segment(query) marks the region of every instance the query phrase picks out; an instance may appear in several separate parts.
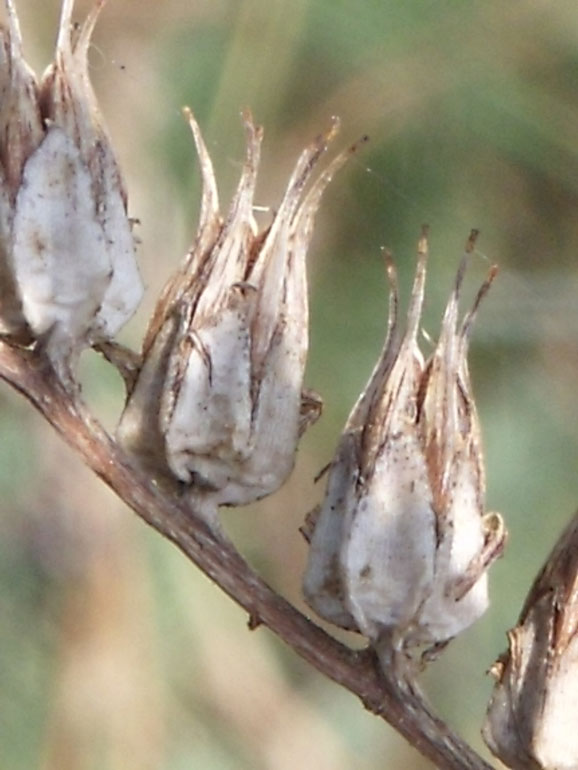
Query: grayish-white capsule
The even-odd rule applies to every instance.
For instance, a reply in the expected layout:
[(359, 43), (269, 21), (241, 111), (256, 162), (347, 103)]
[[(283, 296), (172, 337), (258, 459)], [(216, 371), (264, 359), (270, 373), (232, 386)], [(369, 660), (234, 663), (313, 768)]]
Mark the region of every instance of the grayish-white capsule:
[(473, 623), (488, 607), (487, 568), (502, 550), (505, 534), (500, 516), (484, 513), (484, 476), (477, 417), (467, 368), (467, 345), (475, 311), (494, 277), (495, 270), (481, 288), (473, 309), (460, 326), (457, 316), (459, 294), (465, 265), (463, 261), (442, 322), (442, 331), (435, 351), (425, 363), (417, 343), (424, 293), (427, 245), (425, 231), (419, 246), (418, 262), (405, 334), (398, 333), (398, 284), (392, 262), (388, 259), (390, 286), (390, 313), (386, 343), (371, 378), (350, 415), (329, 472), (327, 492), (312, 535), (304, 586), (305, 598), (322, 617), (344, 628), (357, 629), (379, 646), (384, 638), (398, 650), (440, 646)]

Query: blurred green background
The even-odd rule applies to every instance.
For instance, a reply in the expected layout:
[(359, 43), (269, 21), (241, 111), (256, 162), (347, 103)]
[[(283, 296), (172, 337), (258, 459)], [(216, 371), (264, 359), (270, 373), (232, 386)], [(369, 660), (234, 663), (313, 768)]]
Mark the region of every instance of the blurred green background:
[[(258, 203), (275, 207), (298, 152), (338, 114), (343, 123), (338, 148), (367, 133), (372, 141), (338, 175), (325, 196), (309, 258), (311, 286), (311, 348), (307, 384), (324, 394), (325, 415), (303, 440), (295, 473), (282, 492), (250, 509), (226, 513), (227, 525), (244, 553), (272, 585), (298, 605), (306, 548), (296, 528), (323, 492), (311, 479), (330, 458), (344, 421), (382, 346), (387, 306), (381, 246), (393, 250), (407, 298), (421, 222), (431, 224), (431, 251), (425, 329), (434, 337), (469, 228), (483, 231), (466, 286), (471, 297), (494, 261), (501, 273), (480, 313), (472, 344), (471, 365), (487, 456), (488, 508), (503, 512), (511, 534), (507, 555), (491, 571), (493, 603), (486, 616), (452, 645), (423, 680), (434, 704), (455, 728), (483, 752), (479, 728), (492, 684), (485, 672), (502, 648), (532, 579), (578, 501), (578, 416), (576, 387), (578, 324), (578, 9), (575, 2), (468, 0), (110, 0), (99, 22), (91, 54), (93, 80), (126, 175), (132, 215), (140, 218), (140, 260), (148, 291), (143, 306), (122, 337), (137, 348), (157, 294), (193, 238), (197, 218), (198, 176), (193, 144), (179, 109), (186, 103), (196, 112), (215, 163), (223, 202), (228, 200), (241, 170), (244, 137), (239, 114), (248, 105), (266, 130)], [(324, 680), (263, 629), (249, 633), (244, 615), (170, 545), (148, 529), (87, 472), (42, 421), (5, 386), (0, 392), (0, 765), (11, 770), (278, 770), (417, 769), (431, 767), (392, 730), (366, 712), (353, 696)], [(29, 61), (41, 70), (50, 60), (59, 2), (18, 1)], [(94, 355), (83, 359), (84, 392), (110, 428), (123, 404), (120, 381)], [(81, 20), (89, 4), (81, 3), (76, 16)]]

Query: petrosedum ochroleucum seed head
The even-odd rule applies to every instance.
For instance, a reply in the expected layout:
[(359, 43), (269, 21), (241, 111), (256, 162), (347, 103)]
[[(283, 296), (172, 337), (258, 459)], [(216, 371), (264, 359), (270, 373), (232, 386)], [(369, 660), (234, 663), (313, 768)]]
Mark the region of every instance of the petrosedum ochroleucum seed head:
[(213, 165), (192, 112), (186, 110), (199, 158), (203, 183), (200, 221), (196, 238), (179, 271), (167, 284), (155, 310), (143, 345), (143, 364), (118, 428), (119, 440), (155, 472), (167, 473), (191, 489), (197, 504), (213, 520), (217, 505), (243, 505), (276, 491), (292, 471), (299, 436), (320, 413), (321, 401), (314, 393), (302, 390), (308, 343), (308, 312), (306, 257), (314, 221), (323, 191), (354, 148), (339, 155), (313, 180), (314, 172), (337, 128), (336, 121), (328, 133), (317, 138), (300, 156), (279, 206), (267, 227), (260, 231), (254, 217), (254, 198), (263, 132), (247, 113), (243, 116), (247, 137), (247, 155), (239, 184), (226, 219), (221, 215)]
[[(312, 524), (309, 558), (304, 581), (305, 597), (319, 615), (338, 626), (361, 632), (377, 646), (383, 643), (407, 654), (419, 647), (434, 651), (476, 620), (488, 606), (487, 568), (502, 551), (506, 533), (500, 516), (484, 513), (485, 482), (478, 421), (467, 366), (468, 341), (476, 310), (494, 277), (495, 268), (480, 289), (471, 312), (458, 324), (458, 301), (468, 254), (463, 259), (443, 319), (440, 337), (434, 352), (425, 362), (417, 343), (423, 302), (427, 255), (426, 228), (418, 248), (418, 260), (405, 333), (399, 334), (397, 277), (391, 258), (386, 257), (391, 296), (386, 344), (370, 379), (349, 418), (329, 470), (326, 497)], [(468, 242), (467, 251), (473, 250), (475, 231)]]
[(90, 84), (87, 57), (92, 31), (105, 0), (98, 0), (83, 25), (77, 28), (72, 23), (73, 0), (64, 0), (54, 61), (39, 82), (24, 60), (19, 26), (12, 0), (5, 0), (8, 25), (0, 28), (0, 94), (0, 251), (2, 286), (0, 290), (0, 330), (20, 341), (31, 336), (41, 341), (52, 364), (63, 380), (71, 381), (71, 366), (82, 347), (112, 338), (135, 311), (143, 292), (135, 258), (133, 240), (121, 175)]
[(508, 633), (509, 649), (491, 668), (497, 679), (484, 726), (484, 737), (489, 747), (507, 766), (516, 770), (578, 770), (578, 515), (577, 513), (557, 542), (529, 592), (516, 627)]

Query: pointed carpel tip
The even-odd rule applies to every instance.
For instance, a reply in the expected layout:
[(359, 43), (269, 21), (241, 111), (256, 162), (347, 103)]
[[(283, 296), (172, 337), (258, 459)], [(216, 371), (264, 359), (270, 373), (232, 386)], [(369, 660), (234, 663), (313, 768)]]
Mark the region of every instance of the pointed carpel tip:
[[(462, 322), (462, 327), (461, 334), (464, 339), (467, 340), (471, 332), (472, 327), (480, 305), (490, 288), (499, 271), (498, 266), (494, 264), (491, 267), (485, 280), (478, 291), (471, 309)], [(460, 286), (457, 284), (455, 293), (456, 297)], [(464, 264), (467, 258), (466, 254), (461, 264)]]
[(418, 242), (418, 255), (426, 257), (428, 255), (429, 245), (429, 236), (430, 228), (428, 224), (423, 224), (421, 228), (421, 233), (420, 238)]
[[(315, 215), (321, 196), (337, 171), (343, 167), (351, 156), (369, 137), (364, 136), (359, 140), (338, 154), (329, 164), (326, 169), (322, 172), (308, 192), (303, 202), (302, 210), (309, 212), (308, 216)], [(310, 177), (313, 169), (327, 149), (329, 144), (336, 135), (340, 127), (340, 118), (333, 116), (331, 126), (325, 133), (319, 134), (305, 150), (301, 157), (298, 169), (303, 168), (304, 172), (298, 178), (301, 189)]]
[(476, 243), (480, 233), (479, 229), (472, 228), (468, 237), (465, 248), (465, 252), (470, 255), (474, 251)]
[(99, 15), (107, 0), (94, 0), (92, 7), (82, 25), (78, 24), (73, 25), (72, 16), (74, 9), (75, 0), (63, 0), (56, 47), (57, 53), (65, 58), (77, 55), (85, 59), (85, 66), (91, 39)]
[(15, 6), (12, 0), (5, 0), (5, 5), (8, 21), (8, 25), (10, 37), (10, 45), (14, 54), (16, 50), (20, 51), (22, 47), (22, 39), (19, 21)]
[(201, 130), (191, 108), (185, 105), (181, 111), (185, 119), (188, 123), (194, 139), (198, 154), (201, 160), (202, 166), (204, 162), (210, 164), (210, 158), (204, 142)]
[(246, 107), (246, 108), (242, 109), (240, 115), (241, 113), (241, 118), (243, 123), (247, 126), (247, 125), (253, 128), (255, 127), (255, 123), (253, 115), (251, 109)]
[(181, 111), (184, 118), (187, 122), (194, 134), (198, 128), (198, 124), (190, 107), (184, 106)]
[(391, 250), (383, 246), (381, 249), (385, 264), (388, 283), (392, 291), (396, 291), (397, 287), (397, 272)]
[(380, 249), (387, 268), (389, 269), (390, 266), (393, 266), (393, 255), (392, 251), (388, 247), (382, 246)]
[(392, 252), (388, 247), (382, 246), (381, 249), (380, 249), (387, 266), (389, 267), (390, 264), (393, 264), (393, 256)]
[(479, 290), (476, 299), (474, 303), (474, 310), (476, 310), (482, 300), (490, 288), (499, 271), (498, 265), (494, 264), (490, 268), (487, 276), (485, 280)]
[(82, 26), (78, 42), (74, 47), (75, 53), (78, 51), (82, 51), (82, 55), (87, 57), (91, 39), (99, 16), (107, 0), (94, 0), (93, 6), (85, 20), (84, 24)]
[(415, 344), (419, 327), (424, 299), (424, 292), (425, 286), (427, 261), (429, 250), (428, 235), (429, 237), (429, 225), (423, 224), (421, 228), (421, 235), (418, 242), (417, 255), (417, 265), (411, 294), (411, 298), (407, 318), (407, 327), (405, 339), (413, 344)]
[[(457, 301), (460, 291), (470, 256), (474, 251), (480, 233), (479, 229), (472, 228), (466, 242), (464, 253), (459, 265), (455, 283), (454, 294)], [(485, 283), (490, 284), (494, 276)]]
[(255, 123), (254, 117), (250, 108), (244, 108), (241, 112), (241, 117), (246, 131), (251, 140), (256, 140), (260, 141), (263, 139), (264, 131), (263, 127)]
[(468, 262), (469, 252), (465, 252), (460, 261), (456, 277), (456, 291), (458, 290), (462, 282), (467, 268)]
[[(354, 154), (365, 144), (369, 141), (369, 135), (364, 135), (346, 149), (341, 151), (332, 162), (324, 174), (325, 184), (327, 184), (332, 180), (334, 173), (344, 166), (350, 157)], [(325, 139), (324, 146), (325, 150), (329, 142), (332, 140), (339, 130), (340, 122), (338, 118), (334, 118), (336, 124), (333, 131), (330, 131), (322, 138)]]
[(333, 140), (339, 132), (341, 123), (340, 118), (336, 116), (331, 116), (329, 128), (316, 137), (311, 146), (311, 150), (315, 152), (316, 155), (320, 154), (326, 150), (328, 146)]
[(71, 49), (71, 37), (72, 15), (74, 7), (74, 0), (63, 0), (61, 11), (57, 43), (57, 50), (62, 51)]
[(381, 246), (381, 252), (385, 263), (386, 271), (389, 277), (396, 272), (395, 269), (395, 264), (394, 264), (392, 251), (389, 248)]
[(17, 15), (13, 0), (4, 0), (4, 4), (6, 11), (6, 15), (8, 16), (10, 23), (13, 19), (17, 19)]
[(499, 267), (497, 264), (493, 264), (490, 268), (488, 275), (487, 281), (490, 285), (494, 280), (499, 272)]
[(333, 115), (335, 116), (331, 116), (330, 126), (324, 136), (326, 143), (330, 143), (335, 137), (338, 133), (340, 129), (341, 125), (341, 119), (337, 116)]
[(185, 119), (188, 123), (194, 139), (198, 154), (202, 161), (203, 158), (210, 162), (210, 158), (208, 156), (200, 128), (190, 107), (184, 106), (181, 111)]

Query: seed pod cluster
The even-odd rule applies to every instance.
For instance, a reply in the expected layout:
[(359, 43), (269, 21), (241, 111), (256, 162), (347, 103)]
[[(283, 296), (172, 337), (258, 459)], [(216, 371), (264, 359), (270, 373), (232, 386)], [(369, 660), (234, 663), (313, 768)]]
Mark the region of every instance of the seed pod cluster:
[(142, 367), (119, 425), (118, 438), (155, 473), (166, 473), (194, 490), (198, 508), (203, 493), (212, 512), (219, 505), (243, 505), (276, 491), (293, 469), (298, 437), (320, 412), (321, 399), (302, 389), (308, 344), (308, 304), (305, 260), (314, 220), (323, 191), (338, 168), (344, 163), (349, 153), (342, 153), (313, 181), (313, 174), (338, 126), (316, 139), (301, 155), (270, 225), (260, 231), (254, 217), (254, 198), (263, 132), (246, 113), (247, 153), (241, 178), (226, 219), (221, 214), (213, 167), (198, 126), (190, 111), (186, 111), (199, 157), (203, 183), (200, 221), (195, 241), (182, 266), (166, 286), (156, 308), (144, 342)]
[(508, 633), (509, 649), (493, 666), (492, 671), (497, 680), (489, 707), (484, 728), (484, 737), (489, 747), (507, 766), (516, 770), (576, 770), (578, 766), (578, 734), (576, 727), (578, 720), (578, 515), (577, 513), (557, 542), (529, 592), (516, 627)]
[[(487, 568), (502, 550), (506, 533), (500, 516), (484, 512), (485, 481), (478, 420), (467, 365), (468, 342), (476, 310), (494, 277), (494, 268), (481, 288), (471, 311), (458, 324), (458, 302), (468, 254), (463, 259), (443, 318), (440, 338), (434, 351), (425, 362), (417, 342), (424, 295), (427, 254), (426, 230), (419, 244), (418, 262), (405, 333), (399, 334), (397, 278), (389, 256), (390, 308), (387, 340), (371, 378), (350, 415), (329, 471), (326, 497), (313, 525), (304, 589), (308, 602), (322, 617), (343, 628), (359, 631), (377, 645), (383, 642), (407, 653), (424, 646), (429, 650), (444, 644), (474, 621), (487, 609)], [(473, 250), (475, 231), (468, 242), (467, 251)]]
[(121, 175), (89, 81), (87, 55), (92, 32), (104, 0), (98, 0), (84, 24), (77, 30), (72, 25), (73, 0), (63, 1), (55, 59), (39, 81), (24, 60), (18, 20), (12, 0), (5, 0), (8, 24), (0, 29), (0, 240), (0, 322), (2, 332), (20, 341), (39, 340), (63, 381), (72, 382), (71, 368), (81, 348), (113, 337), (134, 312), (142, 296), (142, 286), (134, 255), (134, 245)]

